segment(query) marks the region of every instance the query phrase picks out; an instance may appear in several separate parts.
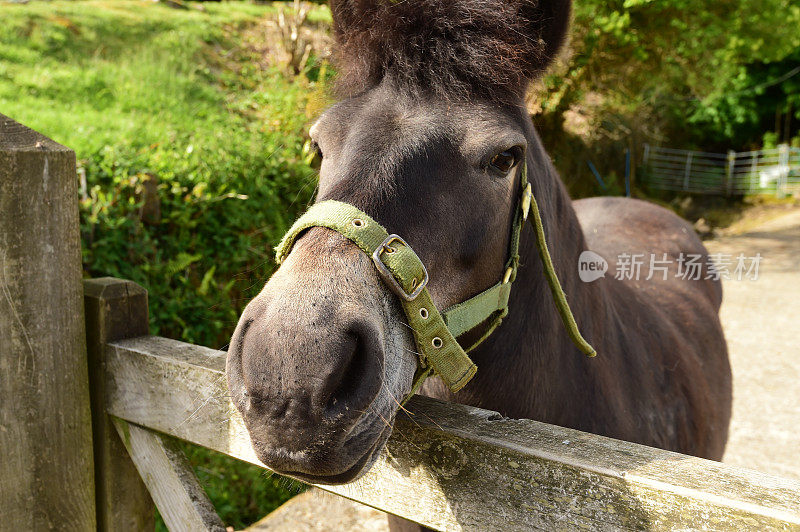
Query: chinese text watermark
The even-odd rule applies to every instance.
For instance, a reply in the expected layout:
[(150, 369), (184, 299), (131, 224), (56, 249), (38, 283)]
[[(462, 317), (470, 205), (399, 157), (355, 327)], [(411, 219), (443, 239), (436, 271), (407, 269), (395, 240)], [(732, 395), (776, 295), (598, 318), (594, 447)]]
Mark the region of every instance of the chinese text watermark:
[[(676, 257), (666, 253), (660, 254), (634, 254), (622, 253), (616, 259), (613, 275), (616, 280), (650, 280), (655, 279), (666, 280), (671, 277), (686, 280), (742, 280), (758, 281), (759, 271), (763, 258), (760, 253), (750, 257), (743, 253), (736, 255), (719, 253), (711, 255), (682, 253)], [(597, 253), (590, 251), (584, 251), (579, 258), (579, 275), (582, 281), (589, 283), (605, 277), (610, 268), (608, 261)]]

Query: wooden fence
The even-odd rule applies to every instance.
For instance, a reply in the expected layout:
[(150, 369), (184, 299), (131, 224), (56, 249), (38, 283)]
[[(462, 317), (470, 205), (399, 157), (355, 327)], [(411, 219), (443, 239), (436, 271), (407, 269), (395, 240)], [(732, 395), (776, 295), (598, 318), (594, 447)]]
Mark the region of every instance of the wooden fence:
[(643, 163), (645, 170), (644, 182), (652, 188), (701, 194), (738, 195), (768, 194), (781, 197), (800, 193), (800, 148), (783, 145), (775, 149), (744, 152), (731, 151), (726, 154), (674, 149), (645, 145)]
[[(74, 156), (57, 155), (63, 151), (0, 116), (0, 294), (1, 370), (0, 441), (4, 458), (0, 463), (0, 529), (153, 530), (153, 503), (157, 506), (170, 530), (225, 530), (174, 439), (178, 438), (260, 466), (241, 419), (229, 401), (224, 376), (223, 352), (148, 335), (147, 292), (133, 282), (107, 278), (84, 281), (84, 305), (81, 309)], [(387, 447), (374, 467), (359, 481), (343, 486), (321, 488), (439, 530), (703, 529), (800, 530), (800, 482), (527, 420), (514, 420), (480, 409), (416, 397), (407, 406), (411, 414), (401, 414)], [(19, 128), (25, 155), (2, 140), (10, 128)], [(51, 247), (70, 259), (54, 265)], [(17, 205), (40, 209), (25, 217)], [(44, 229), (30, 234), (34, 222)]]

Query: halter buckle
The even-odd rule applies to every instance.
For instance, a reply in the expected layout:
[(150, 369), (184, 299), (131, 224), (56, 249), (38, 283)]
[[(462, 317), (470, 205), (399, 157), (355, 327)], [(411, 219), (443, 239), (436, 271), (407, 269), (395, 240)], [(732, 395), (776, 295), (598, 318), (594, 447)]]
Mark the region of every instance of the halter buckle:
[(531, 206), (533, 197), (532, 190), (532, 184), (528, 183), (523, 193), (522, 202), (522, 207), (523, 221), (527, 221)]
[(413, 250), (406, 241), (396, 234), (393, 234), (388, 236), (378, 248), (373, 252), (372, 259), (379, 273), (384, 281), (396, 295), (409, 302), (414, 300), (422, 293), (429, 281), (429, 276), (427, 270), (420, 260), (419, 262), (424, 273), (424, 278), (411, 293), (406, 292), (402, 286), (397, 280), (394, 275), (384, 262), (381, 257), (384, 252), (389, 251), (392, 243), (397, 242), (401, 244), (413, 252)]

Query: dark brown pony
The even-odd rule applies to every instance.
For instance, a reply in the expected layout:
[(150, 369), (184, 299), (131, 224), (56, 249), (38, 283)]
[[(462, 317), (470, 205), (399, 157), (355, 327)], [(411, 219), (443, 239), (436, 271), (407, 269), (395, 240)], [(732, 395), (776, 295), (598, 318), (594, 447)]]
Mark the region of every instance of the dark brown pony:
[[(528, 85), (544, 71), (561, 47), (571, 17), (569, 0), (335, 0), (331, 2), (339, 51), (343, 100), (324, 113), (310, 132), (323, 157), (318, 200), (336, 199), (353, 204), (408, 241), (430, 270), (430, 290), (439, 310), (465, 300), (502, 279), (523, 159), (538, 200), (555, 266), (583, 334), (599, 352), (597, 359), (586, 359), (571, 343), (554, 308), (530, 226), (522, 234), (522, 265), (511, 296), (510, 315), (490, 339), (470, 355), (480, 369), (474, 380), (460, 393), (452, 395), (438, 379), (430, 379), (422, 390), (425, 395), (491, 409), (513, 418), (527, 418), (712, 459), (721, 459), (727, 438), (731, 403), (731, 374), (718, 314), (722, 287), (703, 270), (698, 281), (678, 276), (681, 255), (708, 255), (690, 225), (663, 208), (633, 199), (597, 198), (572, 203), (541, 144), (523, 102)], [(243, 415), (259, 458), (273, 470), (313, 482), (342, 483), (356, 479), (376, 459), (391, 431), (399, 401), (409, 391), (416, 366), (415, 345), (396, 297), (382, 282), (368, 257), (337, 233), (317, 227), (303, 234), (287, 260), (245, 310), (232, 340), (227, 369), (230, 391)], [(669, 270), (648, 280), (646, 263), (640, 279), (616, 280), (617, 257), (624, 254), (670, 260)], [(590, 284), (579, 280), (579, 256), (589, 249), (609, 260), (609, 275)]]

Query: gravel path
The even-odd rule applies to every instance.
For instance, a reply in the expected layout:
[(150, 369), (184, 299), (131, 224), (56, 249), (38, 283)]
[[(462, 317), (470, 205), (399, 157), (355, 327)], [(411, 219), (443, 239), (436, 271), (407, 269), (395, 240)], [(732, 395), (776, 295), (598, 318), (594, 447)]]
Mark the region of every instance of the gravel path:
[[(711, 254), (753, 257), (760, 253), (762, 257), (757, 281), (724, 281), (724, 298), (721, 315), (728, 343), (734, 378), (734, 403), (730, 438), (723, 462), (781, 476), (800, 478), (800, 349), (797, 344), (800, 333), (800, 210), (795, 210), (776, 219), (762, 223), (742, 234), (721, 237), (705, 243)], [(346, 530), (365, 532), (382, 532), (388, 530), (383, 514), (361, 505), (313, 490), (293, 499), (249, 530), (264, 532)]]
[(721, 317), (727, 338), (734, 377), (734, 403), (730, 437), (723, 462), (782, 476), (800, 478), (800, 350), (797, 343), (800, 338), (800, 210), (796, 210), (739, 235), (722, 237), (705, 243), (710, 252), (752, 257), (759, 253), (763, 256), (759, 279), (755, 281), (723, 281), (724, 293)]

